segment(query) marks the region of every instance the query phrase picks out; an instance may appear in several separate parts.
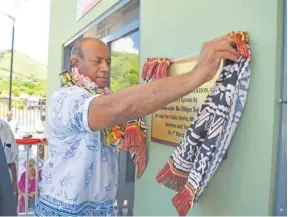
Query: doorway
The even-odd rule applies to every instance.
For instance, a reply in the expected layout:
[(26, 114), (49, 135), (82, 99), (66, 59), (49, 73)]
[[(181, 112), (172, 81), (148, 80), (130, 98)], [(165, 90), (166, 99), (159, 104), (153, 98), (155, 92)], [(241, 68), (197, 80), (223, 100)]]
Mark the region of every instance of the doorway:
[[(108, 43), (111, 53), (111, 59), (110, 82), (110, 88), (114, 93), (124, 88), (138, 84), (139, 74), (139, 42), (140, 36), (139, 29), (136, 29)], [(117, 202), (116, 211), (118, 216), (132, 216), (133, 214), (134, 201), (135, 179), (135, 164), (131, 158), (130, 153), (126, 152), (122, 152), (119, 156), (119, 171), (117, 199), (116, 204)]]
[(285, 0), (283, 2), (283, 31), (282, 54), (282, 61), (281, 84), (281, 93), (279, 101), (280, 105), (279, 128), (279, 134), (277, 160), (276, 188), (275, 193), (275, 197), (273, 215), (278, 216), (287, 216), (287, 1)]

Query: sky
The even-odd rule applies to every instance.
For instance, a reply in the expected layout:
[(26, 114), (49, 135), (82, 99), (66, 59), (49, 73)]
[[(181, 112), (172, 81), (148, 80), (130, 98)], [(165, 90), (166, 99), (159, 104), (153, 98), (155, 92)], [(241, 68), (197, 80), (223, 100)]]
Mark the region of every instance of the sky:
[[(49, 22), (50, 18), (50, 0), (0, 0), (0, 50), (11, 49), (12, 31), (12, 21), (3, 13), (6, 13), (16, 17), (15, 28), (15, 35), (14, 46), (15, 50), (20, 52), (43, 64), (47, 65), (48, 59)], [(120, 52), (137, 53), (139, 52), (139, 31), (138, 31), (128, 36), (117, 40), (112, 43), (112, 49)]]
[(0, 50), (11, 49), (12, 31), (12, 21), (8, 17), (3, 14), (6, 13), (16, 17), (15, 28), (15, 35), (14, 46), (15, 50), (20, 52), (43, 64), (47, 65), (48, 57), (48, 47), (49, 31), (50, 9), (50, 0), (0, 0), (0, 32), (1, 30), (0, 39)]
[(135, 53), (139, 53), (139, 39), (140, 39), (139, 35), (139, 31), (137, 31), (125, 37), (119, 39), (113, 42), (112, 43), (112, 50), (114, 50), (120, 52)]

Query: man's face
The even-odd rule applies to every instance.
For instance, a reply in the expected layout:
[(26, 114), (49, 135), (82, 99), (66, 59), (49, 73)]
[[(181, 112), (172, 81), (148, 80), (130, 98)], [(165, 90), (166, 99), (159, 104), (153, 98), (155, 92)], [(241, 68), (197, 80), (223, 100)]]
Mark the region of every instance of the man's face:
[(106, 86), (108, 81), (110, 68), (110, 61), (111, 63), (110, 54), (108, 48), (105, 44), (98, 41), (88, 41), (90, 42), (85, 42), (82, 46), (83, 59), (78, 59), (78, 63), (77, 61), (76, 66), (78, 68), (80, 73), (88, 77), (94, 82), (99, 86), (97, 87), (103, 88)]
[(12, 114), (13, 113), (9, 112), (7, 114), (7, 119), (10, 120), (12, 119)]

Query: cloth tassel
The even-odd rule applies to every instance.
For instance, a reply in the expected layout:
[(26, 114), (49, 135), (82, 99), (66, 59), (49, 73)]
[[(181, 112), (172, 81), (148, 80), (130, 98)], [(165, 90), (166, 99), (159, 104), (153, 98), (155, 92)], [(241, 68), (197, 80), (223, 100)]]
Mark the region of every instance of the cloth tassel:
[(151, 66), (154, 62), (154, 64), (158, 61), (154, 61), (157, 59), (153, 58), (147, 58), (147, 59), (143, 66), (142, 71), (142, 72), (141, 76), (144, 80), (147, 76), (148, 78), (147, 73), (151, 67)]
[(136, 164), (137, 168), (137, 178), (139, 179), (145, 171), (147, 163), (147, 155), (146, 140), (146, 136), (141, 133), (139, 127), (135, 125), (136, 126), (131, 125), (133, 126), (128, 126), (125, 131), (125, 136), (123, 148), (128, 151), (134, 153), (135, 153), (134, 162)]
[(146, 78), (147, 74), (147, 69), (149, 65), (150, 61), (148, 58), (147, 60), (144, 64), (142, 69), (142, 73), (141, 76), (143, 79)]
[(155, 70), (158, 66), (159, 64), (158, 60), (154, 60), (150, 62), (147, 68), (147, 70), (146, 77), (151, 78)]
[(155, 71), (153, 72), (153, 76), (152, 76), (155, 80), (160, 78), (161, 76), (161, 67), (163, 63), (161, 60), (158, 60), (158, 64), (156, 69), (155, 67)]
[(156, 79), (158, 79), (162, 78), (167, 77), (168, 71), (169, 65), (170, 67), (171, 60), (168, 59), (168, 58), (164, 58), (166, 59), (159, 60), (160, 62), (156, 72), (155, 71), (156, 77)]
[(155, 67), (159, 64), (157, 64), (158, 62), (156, 58), (147, 58), (147, 59), (143, 66), (142, 71), (141, 77), (144, 79), (148, 77), (149, 77), (147, 73), (148, 73), (148, 72), (153, 66)]
[(247, 32), (234, 32), (233, 30), (233, 32), (226, 34), (229, 36), (235, 41), (237, 49), (240, 55), (241, 55), (245, 58), (248, 58), (250, 56), (249, 51), (248, 45), (247, 45), (249, 41), (249, 36)]
[(162, 184), (166, 187), (173, 190), (178, 191), (185, 186), (186, 182), (187, 182), (188, 176), (184, 175), (178, 175), (173, 171), (176, 171), (176, 169), (173, 169), (173, 167), (170, 162), (169, 160), (164, 166), (158, 173), (155, 179), (156, 179), (157, 182)]
[(193, 203), (195, 195), (195, 191), (191, 189), (190, 188), (189, 186), (185, 185), (172, 199), (172, 203), (173, 205), (176, 209), (179, 216), (186, 216), (186, 215), (189, 210), (193, 205), (192, 203)]
[(238, 52), (244, 57), (247, 58), (249, 57), (249, 50), (246, 44), (241, 42), (236, 44)]
[(167, 77), (168, 71), (168, 69), (172, 61), (168, 58), (148, 58), (145, 63), (143, 67), (141, 77), (144, 79), (149, 78), (147, 79), (153, 78), (154, 80), (162, 78)]
[(139, 147), (135, 145), (134, 146), (124, 147), (124, 151), (125, 150), (131, 153), (136, 153)]
[(140, 131), (139, 127), (135, 125), (136, 126), (130, 126), (126, 128), (125, 132), (124, 145), (125, 149), (129, 149), (132, 146), (145, 146), (146, 136), (143, 135)]
[(145, 170), (147, 165), (147, 151), (145, 151), (140, 154), (139, 155), (137, 151), (136, 154), (136, 155), (134, 159), (134, 162), (137, 166), (137, 174), (136, 176), (138, 180), (141, 177)]

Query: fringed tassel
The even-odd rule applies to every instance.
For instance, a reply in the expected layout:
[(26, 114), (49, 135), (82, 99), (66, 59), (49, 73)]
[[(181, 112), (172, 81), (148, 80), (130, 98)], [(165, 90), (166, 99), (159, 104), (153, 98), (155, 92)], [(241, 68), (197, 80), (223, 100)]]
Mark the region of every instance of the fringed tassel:
[(132, 125), (126, 127), (125, 132), (124, 147), (126, 150), (134, 146), (145, 146), (146, 142), (146, 135), (145, 135), (140, 131), (139, 127), (136, 123)]
[(234, 32), (234, 31), (227, 34), (229, 37), (235, 41), (237, 49), (240, 55), (241, 55), (245, 58), (248, 58), (249, 56), (249, 49), (247, 45), (249, 42), (249, 37), (248, 32)]
[(160, 79), (161, 78), (167, 77), (168, 71), (168, 69), (171, 63), (171, 60), (168, 58), (160, 58), (159, 62), (160, 62), (157, 69), (155, 73), (156, 75), (156, 79)]
[(164, 166), (158, 173), (155, 179), (156, 179), (157, 182), (164, 185), (164, 186), (173, 190), (178, 191), (185, 186), (186, 181), (187, 183), (188, 175), (184, 174), (180, 174), (174, 167), (170, 159), (169, 159), (167, 163)]
[(147, 69), (150, 63), (150, 59), (148, 58), (144, 64), (142, 70), (142, 74), (141, 75), (142, 79), (145, 79), (147, 75)]
[(144, 79), (148, 78), (149, 79), (153, 77), (154, 79), (158, 79), (163, 78), (167, 76), (167, 72), (170, 65), (172, 61), (168, 58), (148, 58), (144, 64), (143, 67), (141, 76), (143, 80)]
[(152, 76), (154, 80), (159, 79), (158, 75), (161, 73), (161, 67), (163, 63), (163, 59), (162, 61), (163, 58), (158, 58), (158, 64), (156, 69), (155, 67), (154, 73), (153, 71)]
[(143, 66), (142, 71), (141, 77), (144, 79), (148, 77), (147, 74), (147, 73), (151, 67), (151, 65), (157, 63), (157, 59), (155, 58), (147, 58), (147, 59)]
[(176, 209), (179, 216), (186, 216), (186, 215), (189, 210), (193, 205), (193, 203), (195, 196), (195, 190), (190, 188), (188, 185), (185, 185), (172, 199), (172, 203), (173, 205)]
[(125, 147), (124, 145), (124, 150), (125, 150), (131, 153), (135, 153), (135, 155), (138, 149), (138, 146), (134, 145), (135, 146), (131, 146), (127, 147), (129, 146)]
[(141, 177), (145, 170), (147, 166), (147, 150), (145, 145), (145, 150), (141, 151), (142, 152), (136, 151), (134, 161), (135, 165), (136, 163), (137, 169), (137, 174), (136, 176), (138, 180)]
[(134, 162), (136, 164), (137, 168), (137, 178), (139, 179), (144, 172), (146, 168), (147, 164), (147, 154), (146, 135), (142, 133), (138, 125), (136, 124), (132, 124), (134, 125), (127, 126), (125, 132), (125, 136), (123, 148), (128, 151), (134, 153), (135, 153)]
[(154, 59), (151, 59), (147, 66), (146, 71), (146, 77), (144, 78), (151, 78), (153, 75), (154, 70), (157, 68), (159, 63), (157, 58), (152, 58)]
[(248, 58), (249, 56), (249, 50), (246, 44), (247, 43), (240, 42), (238, 43), (236, 43), (237, 49), (241, 56), (242, 55), (244, 58)]

